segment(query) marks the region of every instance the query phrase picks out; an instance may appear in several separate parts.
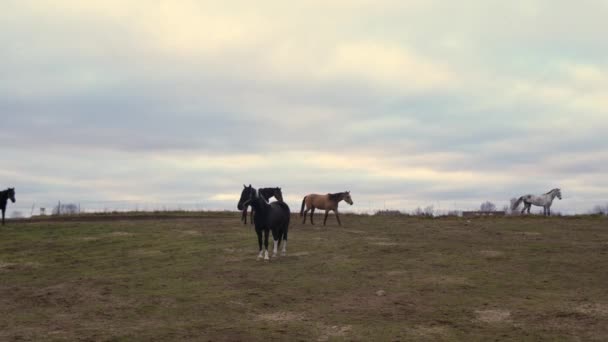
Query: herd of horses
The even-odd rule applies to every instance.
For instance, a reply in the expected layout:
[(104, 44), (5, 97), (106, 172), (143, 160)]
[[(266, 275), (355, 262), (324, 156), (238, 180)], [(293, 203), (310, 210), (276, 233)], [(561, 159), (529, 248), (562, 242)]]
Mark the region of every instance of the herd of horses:
[[(288, 231), (291, 214), (290, 208), (283, 200), (281, 187), (254, 189), (251, 184), (249, 186), (243, 185), (243, 189), (237, 206), (238, 210), (242, 211), (242, 221), (247, 225), (247, 212), (249, 207), (251, 207), (251, 215), (250, 222), (254, 225), (257, 236), (259, 249), (258, 260), (263, 258), (266, 261), (270, 260), (268, 249), (269, 243), (269, 235), (272, 234), (274, 243), (273, 254), (273, 258), (277, 257), (278, 249), (282, 246), (282, 255), (286, 254), (288, 235)], [(338, 204), (343, 200), (352, 205), (353, 202), (349, 191), (339, 193), (322, 195), (316, 194), (310, 194), (304, 197), (300, 214), (304, 219), (303, 223), (305, 223), (307, 214), (310, 210), (311, 214), (310, 222), (314, 224), (313, 218), (314, 210), (317, 209), (325, 210), (324, 226), (326, 223), (329, 211), (333, 211), (336, 215), (339, 225), (341, 225), (338, 210)], [(269, 199), (273, 197), (277, 200), (270, 204)]]
[[(237, 207), (242, 213), (242, 220), (246, 225), (248, 208), (251, 208), (250, 222), (254, 225), (258, 240), (259, 251), (258, 259), (271, 260), (268, 251), (269, 237), (271, 233), (274, 241), (273, 258), (277, 257), (278, 249), (282, 246), (282, 255), (286, 254), (289, 226), (291, 214), (290, 208), (283, 200), (281, 187), (255, 189), (251, 184), (248, 186), (244, 185)], [(314, 213), (316, 209), (325, 210), (324, 225), (326, 224), (330, 210), (334, 212), (339, 225), (341, 225), (338, 209), (338, 205), (342, 200), (353, 206), (353, 201), (349, 191), (324, 195), (318, 194), (309, 194), (303, 198), (300, 213), (305, 225), (307, 216), (310, 211), (310, 223), (314, 225)], [(532, 205), (543, 207), (545, 216), (551, 216), (550, 208), (555, 198), (562, 199), (562, 194), (558, 187), (542, 195), (524, 195), (512, 203), (511, 209), (516, 211), (520, 204), (525, 203), (521, 213), (529, 213)], [(0, 192), (0, 208), (2, 212), (2, 225), (5, 225), (5, 213), (8, 201), (15, 203), (15, 188), (10, 188)], [(277, 201), (268, 202), (273, 196)]]

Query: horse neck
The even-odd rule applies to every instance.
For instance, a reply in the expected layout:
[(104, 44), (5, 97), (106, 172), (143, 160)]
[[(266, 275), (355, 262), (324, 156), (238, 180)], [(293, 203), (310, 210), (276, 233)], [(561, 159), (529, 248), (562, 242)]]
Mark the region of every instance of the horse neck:
[(270, 188), (262, 188), (264, 189), (260, 189), (259, 192), (260, 196), (267, 200), (270, 198), (274, 196), (274, 189)]
[(557, 197), (558, 193), (555, 191), (550, 193), (551, 202)]
[(253, 208), (255, 210), (259, 212), (260, 211), (265, 211), (270, 205), (270, 204), (266, 202), (266, 200), (262, 197), (261, 193), (260, 196), (254, 199), (250, 204)]

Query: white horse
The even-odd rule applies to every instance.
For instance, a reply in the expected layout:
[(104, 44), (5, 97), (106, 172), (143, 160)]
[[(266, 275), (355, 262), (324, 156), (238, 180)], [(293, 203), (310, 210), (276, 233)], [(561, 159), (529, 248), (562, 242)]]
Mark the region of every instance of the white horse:
[(555, 188), (547, 193), (539, 196), (535, 195), (525, 195), (521, 197), (516, 201), (512, 205), (512, 210), (515, 211), (523, 201), (524, 207), (521, 212), (523, 214), (527, 210), (528, 214), (530, 214), (530, 209), (532, 205), (541, 206), (543, 207), (545, 216), (551, 216), (550, 208), (556, 196), (560, 201), (562, 198), (561, 191), (559, 188)]

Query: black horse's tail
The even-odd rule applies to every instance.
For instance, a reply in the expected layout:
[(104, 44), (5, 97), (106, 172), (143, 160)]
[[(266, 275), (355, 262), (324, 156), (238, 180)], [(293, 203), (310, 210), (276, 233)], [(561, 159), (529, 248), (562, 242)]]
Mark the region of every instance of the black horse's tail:
[(302, 201), (300, 216), (301, 218), (303, 215), (304, 210), (305, 206), (305, 203), (307, 196), (305, 196)]

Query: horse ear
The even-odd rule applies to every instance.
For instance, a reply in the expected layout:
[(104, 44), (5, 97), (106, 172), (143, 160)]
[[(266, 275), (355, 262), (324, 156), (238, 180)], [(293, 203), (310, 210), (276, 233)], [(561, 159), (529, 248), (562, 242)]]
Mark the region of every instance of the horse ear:
[(244, 188), (247, 188), (247, 186), (243, 184)]

